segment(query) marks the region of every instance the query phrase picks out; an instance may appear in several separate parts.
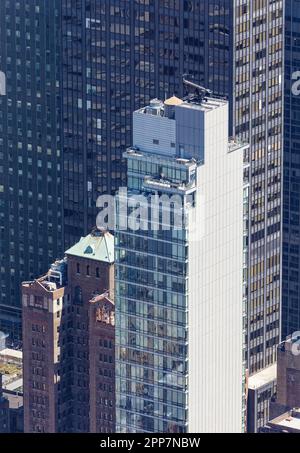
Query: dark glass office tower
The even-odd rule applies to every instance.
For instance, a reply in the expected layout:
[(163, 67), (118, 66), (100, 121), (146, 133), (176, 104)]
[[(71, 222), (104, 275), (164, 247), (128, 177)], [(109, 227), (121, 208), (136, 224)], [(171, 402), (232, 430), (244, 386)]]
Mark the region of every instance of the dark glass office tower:
[(186, 73), (218, 94), (227, 96), (231, 102), (230, 131), (251, 144), (250, 160), (251, 172), (249, 246), (248, 360), (249, 370), (253, 373), (274, 362), (280, 337), (281, 265), (281, 201), (283, 90), (283, 50), (284, 2), (280, 0), (209, 0), (191, 1), (168, 0), (105, 1), (87, 0), (74, 1), (62, 0), (63, 54), (64, 186), (65, 247), (75, 242), (95, 224), (97, 196), (102, 193), (113, 192), (121, 185), (126, 185), (125, 166), (121, 155), (131, 143), (131, 113), (156, 97), (163, 99), (174, 94), (183, 95), (182, 75)]
[(276, 346), (280, 340), (281, 286), (281, 241), (282, 219), (281, 213), (282, 205), (281, 193), (282, 189), (282, 130), (283, 114), (284, 2), (275, 0), (251, 1), (240, 0), (236, 2), (235, 17), (235, 50), (234, 54), (235, 80), (235, 89), (233, 102), (235, 134), (250, 143), (250, 198), (248, 308), (248, 366), (251, 374), (273, 363), (276, 357)]
[(226, 0), (211, 1), (147, 0), (130, 1), (126, 0), (82, 0), (78, 1), (62, 0), (63, 56), (62, 60), (63, 74), (64, 168), (64, 206), (66, 247), (74, 243), (94, 225), (97, 213), (96, 200), (101, 193), (113, 193), (122, 185), (126, 185), (126, 165), (121, 155), (131, 143), (132, 112), (138, 108), (149, 103), (150, 99), (157, 97), (164, 99), (174, 94), (183, 95), (182, 75), (187, 73), (193, 76), (198, 83), (202, 83), (212, 88), (216, 94), (231, 94), (234, 86), (232, 61), (233, 43), (232, 25), (233, 17), (233, 2)]
[(282, 332), (283, 340), (288, 335), (300, 330), (300, 231), (300, 114), (300, 30), (300, 2), (295, 0), (286, 0), (285, 5), (285, 27), (286, 31), (285, 42), (285, 109), (284, 132), (284, 160), (283, 183), (283, 236), (282, 269), (283, 288), (282, 301)]
[(61, 252), (62, 230), (61, 223), (62, 197), (59, 95), (59, 35), (59, 1), (37, 0), (1, 0), (0, 5), (0, 70), (6, 74), (6, 96), (0, 96), (0, 329), (11, 333), (16, 339), (20, 334), (19, 326), (21, 313), (20, 296), (20, 281), (30, 279), (45, 272), (49, 265)]

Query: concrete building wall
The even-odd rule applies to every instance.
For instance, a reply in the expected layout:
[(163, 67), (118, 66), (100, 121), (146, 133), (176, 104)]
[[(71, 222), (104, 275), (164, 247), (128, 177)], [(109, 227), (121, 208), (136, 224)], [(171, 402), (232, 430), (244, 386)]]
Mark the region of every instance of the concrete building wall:
[[(136, 111), (133, 115), (133, 146), (137, 146), (144, 151), (155, 154), (163, 154), (169, 156), (175, 156), (176, 148), (175, 150), (176, 136), (176, 125), (175, 121), (169, 119), (169, 118), (147, 114), (143, 115)], [(151, 131), (150, 134), (144, 132), (146, 131)]]
[(243, 153), (241, 149), (228, 153), (228, 116), (227, 105), (205, 114), (205, 165), (198, 167), (197, 183), (198, 187), (197, 196), (201, 198), (194, 222), (194, 231), (190, 234), (189, 263), (190, 272), (189, 285), (189, 416), (189, 432), (242, 432), (243, 396), (243, 258)]

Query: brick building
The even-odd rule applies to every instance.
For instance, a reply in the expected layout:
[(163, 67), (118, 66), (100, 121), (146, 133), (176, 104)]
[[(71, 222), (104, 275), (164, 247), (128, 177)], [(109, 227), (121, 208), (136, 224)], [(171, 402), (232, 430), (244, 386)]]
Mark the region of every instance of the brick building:
[(276, 397), (271, 401), (270, 406), (269, 418), (262, 432), (279, 432), (300, 433), (300, 343), (300, 337), (298, 331), (292, 336), (290, 336), (278, 346), (277, 375), (277, 390)]
[(113, 301), (109, 299), (109, 293), (94, 297), (90, 302), (89, 313), (89, 346), (90, 392), (90, 432), (108, 432), (112, 433), (115, 432), (115, 309)]
[(65, 262), (55, 263), (56, 270), (50, 270), (47, 275), (32, 282), (24, 282), (22, 286), (23, 320), (23, 378), (24, 400), (24, 432), (44, 432), (53, 433), (58, 430), (58, 417), (59, 411), (58, 407), (60, 384), (61, 350), (61, 334), (62, 312), (66, 290), (62, 272), (58, 281), (56, 277), (59, 266), (65, 266)]
[(277, 398), (276, 403), (286, 410), (289, 410), (300, 406), (300, 345), (299, 338), (290, 338), (278, 346), (277, 382)]
[[(32, 282), (27, 282), (22, 285), (23, 303), (24, 379), (25, 432), (90, 432), (90, 409), (92, 416), (95, 412), (90, 404), (89, 325), (90, 300), (107, 292), (113, 301), (114, 289), (114, 237), (108, 232), (95, 229), (66, 252), (64, 260), (56, 262), (45, 276)], [(102, 398), (111, 402), (109, 411), (110, 415), (114, 414), (114, 395), (110, 393)], [(109, 340), (114, 348), (114, 332), (113, 325), (109, 325)], [(102, 348), (98, 340), (99, 352), (94, 343), (92, 354), (100, 355)], [(114, 424), (114, 415), (107, 421)], [(107, 298), (107, 303), (114, 304)], [(114, 366), (113, 361), (109, 366)], [(114, 355), (110, 355), (114, 361)]]

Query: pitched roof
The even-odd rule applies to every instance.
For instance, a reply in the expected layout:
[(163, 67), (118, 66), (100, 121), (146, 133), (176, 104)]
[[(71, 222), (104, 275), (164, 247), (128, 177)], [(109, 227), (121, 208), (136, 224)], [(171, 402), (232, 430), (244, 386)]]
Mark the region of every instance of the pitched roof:
[(164, 104), (168, 106), (174, 106), (183, 104), (183, 100), (182, 100), (175, 96), (174, 96), (170, 98), (166, 100), (165, 100)]
[(83, 258), (91, 259), (97, 261), (109, 263), (114, 263), (114, 236), (107, 231), (103, 231), (96, 228), (87, 237), (82, 237), (80, 241), (64, 253), (67, 255), (75, 256)]

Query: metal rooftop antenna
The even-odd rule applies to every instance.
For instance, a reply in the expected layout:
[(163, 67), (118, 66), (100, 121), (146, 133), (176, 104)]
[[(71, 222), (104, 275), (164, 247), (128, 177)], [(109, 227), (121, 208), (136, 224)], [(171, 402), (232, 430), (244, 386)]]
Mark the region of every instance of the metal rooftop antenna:
[(187, 94), (187, 98), (186, 99), (187, 101), (200, 102), (204, 101), (206, 98), (212, 96), (212, 91), (187, 79), (188, 75), (186, 73), (182, 78), (184, 86), (185, 86)]

